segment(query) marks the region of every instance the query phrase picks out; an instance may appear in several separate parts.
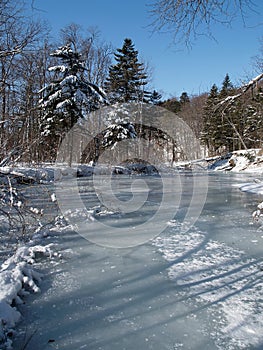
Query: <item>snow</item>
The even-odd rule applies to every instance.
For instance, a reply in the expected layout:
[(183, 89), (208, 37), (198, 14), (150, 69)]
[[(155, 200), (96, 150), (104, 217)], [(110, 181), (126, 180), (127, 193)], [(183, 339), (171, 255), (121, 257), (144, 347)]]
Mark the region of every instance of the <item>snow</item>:
[(0, 344), (3, 343), (6, 349), (12, 349), (12, 341), (7, 335), (14, 332), (12, 329), (19, 320), (21, 316), (16, 306), (23, 302), (23, 297), (30, 292), (37, 293), (41, 291), (38, 285), (41, 280), (42, 275), (33, 269), (36, 254), (48, 256), (52, 256), (52, 250), (50, 245), (35, 245), (31, 246), (23, 246), (19, 247), (13, 256), (12, 256), (2, 264), (0, 271)]
[(65, 65), (56, 65), (58, 66), (49, 67), (48, 70), (51, 71), (58, 71), (64, 73), (62, 72), (66, 72), (67, 68)]
[(263, 73), (259, 74), (258, 76), (251, 80), (250, 81), (248, 84), (244, 85), (243, 90), (243, 91), (247, 91), (249, 88), (250, 87), (254, 85), (260, 80), (263, 78)]
[[(243, 150), (235, 151), (224, 156), (220, 157), (216, 159), (212, 158), (212, 163), (208, 167), (209, 170), (222, 171), (242, 172), (259, 173), (263, 173), (263, 157), (261, 153), (263, 151), (260, 149), (251, 149), (247, 150)], [(207, 161), (209, 162), (209, 157)]]
[(12, 344), (13, 335), (16, 333), (15, 328), (16, 324), (21, 320), (21, 314), (16, 307), (23, 303), (23, 298), (32, 293), (40, 293), (41, 291), (39, 286), (45, 275), (37, 271), (34, 266), (39, 265), (38, 261), (42, 261), (48, 258), (51, 260), (60, 262), (61, 258), (69, 258), (72, 252), (68, 249), (59, 253), (53, 243), (46, 244), (46, 238), (72, 231), (72, 226), (66, 226), (64, 221), (57, 217), (57, 222), (51, 227), (41, 227), (37, 229), (31, 240), (26, 244), (19, 246), (13, 255), (3, 262), (0, 268), (0, 349), (8, 350), (13, 349)]
[(4, 167), (0, 167), (0, 173), (4, 174), (5, 175), (9, 174), (11, 170), (10, 171), (10, 167), (6, 166)]
[[(204, 302), (212, 308), (219, 304), (222, 309), (225, 320), (223, 327), (219, 325), (216, 336), (217, 342), (224, 343), (226, 337), (229, 339), (228, 344), (224, 349), (234, 349), (238, 343), (238, 349), (248, 349), (251, 345), (254, 346), (263, 342), (263, 305), (259, 302), (262, 300), (263, 278), (263, 273), (256, 259), (250, 259), (241, 251), (233, 248), (223, 243), (211, 239), (206, 242), (206, 235), (200, 231), (196, 230), (191, 231), (187, 235), (180, 233), (180, 229), (179, 225), (175, 220), (168, 223), (174, 229), (174, 234), (166, 237), (158, 237), (154, 242), (167, 261), (172, 263), (167, 272), (172, 281), (183, 288), (190, 288), (191, 294), (196, 296), (201, 302)], [(205, 248), (197, 249), (205, 243)]]
[[(8, 167), (8, 166), (0, 168), (0, 174), (8, 175), (12, 175), (15, 177), (19, 177), (19, 176), (34, 180), (34, 182), (41, 184), (45, 184), (52, 183), (54, 179), (58, 179), (62, 174), (64, 178), (67, 174), (70, 177), (75, 174), (78, 176), (83, 177), (91, 176), (95, 173), (96, 174), (110, 174), (112, 170), (108, 167), (104, 166), (98, 166), (94, 167), (88, 164), (75, 164), (71, 167), (65, 164), (56, 164), (58, 165), (50, 164), (44, 164), (41, 166), (29, 166), (21, 164), (13, 167)], [(4, 176), (1, 180), (1, 182), (4, 181)], [(52, 201), (56, 197), (52, 196)]]
[[(248, 258), (242, 250), (236, 249), (213, 239), (206, 240), (205, 233), (199, 230), (194, 229), (186, 234), (180, 233), (178, 221), (170, 221), (168, 225), (173, 234), (156, 238), (153, 244), (170, 264), (168, 275), (177, 286), (184, 288), (191, 288), (191, 292), (201, 303), (205, 302), (212, 308), (216, 308), (216, 303), (220, 305), (225, 322), (219, 327), (214, 337), (223, 342), (226, 337), (230, 338), (227, 349), (245, 349), (263, 342), (263, 304), (258, 302), (262, 300), (263, 278), (262, 269), (255, 258)], [(4, 343), (5, 349), (12, 349), (12, 340), (10, 335), (15, 333), (15, 327), (21, 317), (17, 307), (28, 293), (40, 293), (39, 283), (43, 277), (34, 267), (38, 255), (51, 258), (59, 255), (51, 244), (46, 244), (45, 237), (55, 232), (72, 229), (68, 227), (60, 228), (54, 226), (51, 230), (40, 229), (28, 244), (19, 246), (15, 253), (2, 264), (0, 270), (0, 343)], [(262, 159), (258, 150), (251, 150), (248, 154), (244, 151), (234, 152), (224, 159), (210, 160), (214, 163), (209, 166), (209, 170), (262, 174), (263, 170)], [(17, 173), (32, 177), (39, 183), (48, 183), (53, 181), (58, 172), (72, 176), (72, 169), (61, 165), (60, 170), (50, 164), (43, 167), (24, 167), (20, 166), (14, 169), (7, 167), (1, 167), (0, 172), (4, 174)], [(117, 173), (125, 173), (129, 167), (121, 166), (110, 169), (106, 167), (93, 167), (89, 165), (77, 165), (73, 172), (78, 171), (78, 176), (91, 176), (94, 172), (101, 173), (111, 173), (115, 168)], [(249, 182), (237, 183), (236, 186), (243, 192), (255, 194), (262, 196), (263, 192), (263, 181), (259, 178)], [(113, 212), (101, 207), (93, 207), (89, 213), (91, 218), (98, 216), (108, 216), (118, 217), (118, 213)], [(251, 214), (254, 220), (261, 220), (263, 216), (263, 202), (255, 204), (255, 211)], [(50, 198), (52, 202), (56, 202), (56, 194), (51, 191)], [(84, 214), (76, 210), (68, 215), (80, 216)], [(199, 250), (195, 248), (206, 242), (205, 249)], [(71, 255), (70, 250), (64, 254)], [(254, 240), (255, 244), (258, 244), (258, 239)], [(38, 210), (32, 206), (32, 211)]]
[(240, 190), (244, 192), (256, 194), (263, 195), (263, 182), (258, 182), (260, 183), (251, 182), (253, 183), (248, 183), (240, 184), (236, 185), (240, 188)]
[(56, 196), (54, 192), (53, 194), (52, 192), (51, 197), (52, 202), (56, 202)]

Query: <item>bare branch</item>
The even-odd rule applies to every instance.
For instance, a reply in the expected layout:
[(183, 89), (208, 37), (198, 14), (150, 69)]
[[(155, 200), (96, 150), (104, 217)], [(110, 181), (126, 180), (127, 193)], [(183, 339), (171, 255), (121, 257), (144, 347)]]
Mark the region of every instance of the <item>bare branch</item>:
[(205, 35), (209, 37), (214, 38), (212, 30), (214, 24), (220, 24), (226, 26), (230, 26), (238, 15), (243, 19), (244, 26), (246, 23), (247, 14), (251, 14), (251, 12), (255, 12), (256, 6), (252, 0), (184, 0), (156, 0), (152, 6), (150, 12), (153, 18), (152, 26), (154, 32), (168, 32), (172, 34), (174, 43), (182, 42), (189, 46), (200, 35)]

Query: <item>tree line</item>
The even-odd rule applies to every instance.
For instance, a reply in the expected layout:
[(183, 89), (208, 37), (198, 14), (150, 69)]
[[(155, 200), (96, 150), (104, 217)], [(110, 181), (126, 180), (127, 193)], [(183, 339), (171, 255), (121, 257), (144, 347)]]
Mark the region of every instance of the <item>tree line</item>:
[[(222, 154), (240, 149), (261, 148), (263, 141), (263, 85), (261, 81), (263, 77), (261, 73), (247, 84), (242, 84), (239, 86), (234, 86), (227, 72), (220, 88), (214, 83), (209, 92), (197, 96), (187, 97), (187, 93), (184, 92), (179, 99), (173, 98), (162, 102), (161, 105), (176, 113), (188, 123), (203, 146), (205, 154), (210, 156)], [(263, 57), (258, 56), (257, 61), (262, 63)]]
[[(103, 106), (119, 103), (138, 102), (161, 106), (179, 115), (194, 131), (207, 153), (211, 155), (242, 148), (261, 147), (263, 136), (262, 113), (262, 85), (259, 78), (245, 92), (242, 86), (234, 87), (227, 73), (220, 89), (215, 85), (212, 86), (210, 92), (196, 96), (188, 96), (187, 92), (183, 92), (180, 97), (163, 100), (159, 91), (149, 89), (150, 74), (145, 63), (140, 62), (138, 53), (131, 38), (125, 38), (121, 48), (114, 49), (111, 44), (102, 41), (97, 29), (93, 29), (84, 35), (80, 26), (73, 23), (61, 30), (59, 43), (50, 42), (47, 26), (41, 21), (34, 22), (23, 14), (23, 9), (17, 8), (17, 1), (1, 0), (0, 5), (0, 157), (0, 165), (4, 165), (11, 161), (39, 162), (55, 160), (57, 151), (64, 136), (75, 124), (88, 119), (89, 113), (97, 110)], [(133, 126), (126, 118), (114, 122), (120, 125), (114, 129), (112, 125), (95, 139), (88, 157), (85, 161), (95, 160), (102, 148), (112, 144), (121, 137), (131, 138), (149, 135), (149, 131), (142, 130), (139, 125)], [(256, 58), (256, 67), (262, 69), (262, 55)], [(151, 129), (151, 135), (155, 134)]]
[[(139, 62), (138, 54), (131, 39), (125, 39), (121, 49), (114, 50), (111, 44), (103, 41), (97, 29), (91, 29), (84, 35), (81, 27), (73, 23), (62, 29), (60, 33), (60, 43), (50, 42), (46, 25), (40, 21), (34, 22), (23, 14), (23, 8), (17, 8), (17, 1), (4, 0), (0, 2), (1, 7), (0, 18), (0, 143), (0, 165), (5, 165), (10, 161), (41, 162), (55, 160), (58, 148), (65, 135), (72, 127), (76, 123), (82, 120), (86, 120), (89, 113), (105, 105), (118, 102), (141, 101), (154, 101), (160, 96), (145, 90), (148, 76), (146, 65)], [(128, 122), (123, 124), (124, 130), (131, 128)]]

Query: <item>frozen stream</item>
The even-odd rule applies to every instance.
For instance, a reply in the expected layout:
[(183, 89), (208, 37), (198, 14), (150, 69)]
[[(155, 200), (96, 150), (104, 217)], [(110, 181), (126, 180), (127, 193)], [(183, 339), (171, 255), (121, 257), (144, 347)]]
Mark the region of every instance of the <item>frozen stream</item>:
[[(200, 202), (191, 203), (193, 183), (192, 174), (181, 175), (178, 198), (172, 194), (175, 188), (168, 189), (175, 184), (168, 181), (166, 201), (164, 209), (169, 215), (175, 210), (173, 218), (167, 221), (162, 233), (143, 244), (123, 248), (107, 247), (97, 244), (95, 236), (69, 232), (49, 238), (68, 254), (60, 261), (40, 261), (38, 268), (46, 273), (41, 286), (42, 294), (28, 296), (24, 305), (19, 307), (24, 317), (18, 328), (20, 332), (14, 343), (14, 349), (41, 350), (53, 349), (126, 350), (215, 350), (263, 349), (263, 231), (258, 224), (252, 224), (251, 214), (261, 199), (256, 195), (242, 193), (233, 184), (252, 181), (248, 175), (210, 174), (208, 192), (203, 210), (197, 221), (187, 230), (187, 226), (193, 223), (192, 217), (198, 214)], [(110, 232), (119, 229), (129, 232), (129, 228), (149, 222), (157, 205), (163, 198), (157, 177), (149, 177), (149, 193), (145, 205), (133, 213), (117, 213), (101, 215), (99, 219)], [(89, 184), (90, 179), (81, 179), (79, 183), (80, 192), (87, 208), (98, 206), (98, 200)], [(123, 200), (128, 202), (131, 198), (129, 177), (125, 181), (116, 179), (115, 193)], [(156, 215), (156, 223), (151, 221), (146, 231), (160, 229), (161, 215)], [(138, 184), (133, 189), (139, 197), (144, 193)], [(194, 176), (202, 189), (203, 174)], [(69, 208), (74, 207), (74, 199), (67, 198)], [(96, 229), (96, 223), (92, 223), (92, 228)], [(191, 204), (192, 211), (187, 211)]]

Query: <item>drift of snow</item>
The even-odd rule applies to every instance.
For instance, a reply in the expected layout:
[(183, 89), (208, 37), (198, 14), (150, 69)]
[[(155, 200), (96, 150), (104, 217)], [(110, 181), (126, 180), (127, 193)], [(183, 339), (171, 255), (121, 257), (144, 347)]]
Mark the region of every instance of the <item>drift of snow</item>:
[[(261, 149), (250, 149), (248, 150), (241, 150), (232, 152), (224, 156), (213, 159), (212, 157), (212, 162), (208, 166), (208, 170), (221, 171), (244, 172), (259, 173), (263, 173), (263, 157)], [(207, 160), (209, 164), (209, 157)]]
[(58, 217), (52, 227), (41, 227), (37, 229), (31, 240), (26, 244), (20, 246), (12, 256), (2, 263), (0, 267), (0, 348), (6, 350), (12, 350), (12, 337), (15, 332), (14, 328), (16, 324), (20, 319), (21, 315), (17, 308), (19, 304), (23, 303), (23, 298), (30, 293), (39, 293), (40, 289), (39, 285), (43, 276), (43, 275), (34, 268), (35, 261), (41, 257), (47, 257), (51, 259), (64, 258), (70, 257), (71, 253), (70, 251), (64, 251), (60, 253), (56, 252), (54, 248), (54, 243), (43, 245), (44, 239), (48, 236), (54, 236), (65, 232), (72, 231), (72, 226), (67, 226), (63, 218)]
[[(218, 310), (218, 305), (222, 311), (222, 322), (218, 323), (217, 334), (211, 334), (218, 343), (218, 348), (224, 350), (236, 349), (237, 344), (239, 349), (248, 349), (251, 345), (255, 346), (263, 343), (263, 307), (262, 303), (263, 275), (262, 267), (258, 266), (257, 261), (253, 259), (246, 258), (243, 252), (232, 248), (220, 242), (211, 240), (206, 241), (205, 233), (195, 230), (186, 234), (181, 234), (179, 225), (174, 220), (168, 223), (173, 233), (172, 235), (159, 237), (153, 242), (163, 255), (171, 264), (168, 270), (168, 274), (172, 281), (182, 288), (190, 289), (192, 295), (203, 304), (204, 302), (211, 310)], [(204, 244), (203, 249), (199, 248)]]

